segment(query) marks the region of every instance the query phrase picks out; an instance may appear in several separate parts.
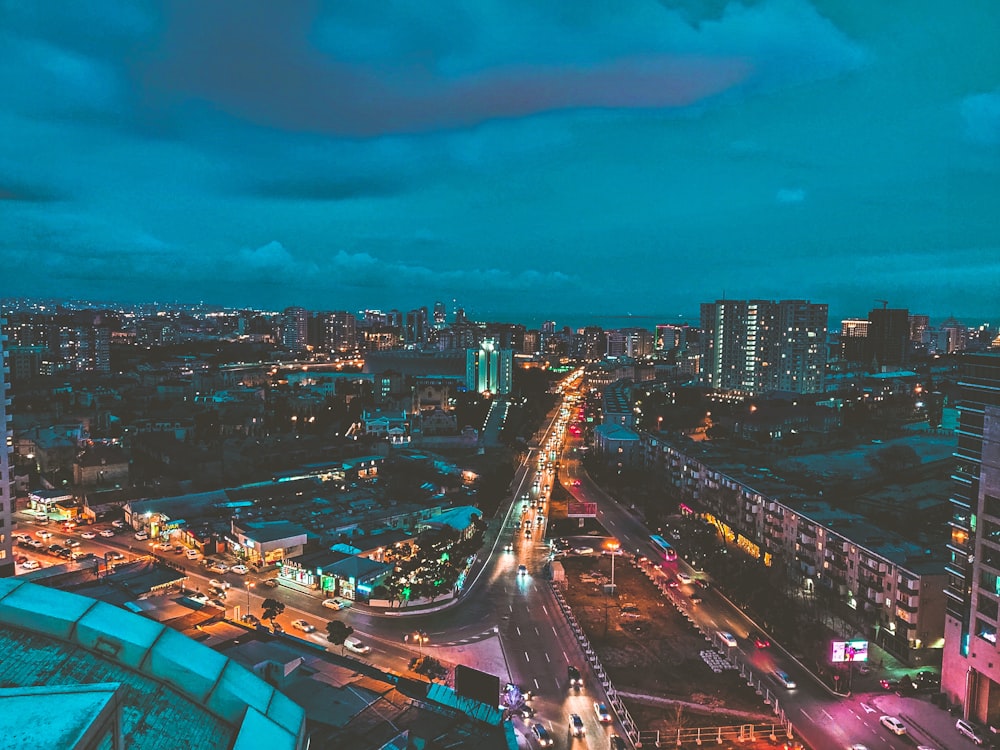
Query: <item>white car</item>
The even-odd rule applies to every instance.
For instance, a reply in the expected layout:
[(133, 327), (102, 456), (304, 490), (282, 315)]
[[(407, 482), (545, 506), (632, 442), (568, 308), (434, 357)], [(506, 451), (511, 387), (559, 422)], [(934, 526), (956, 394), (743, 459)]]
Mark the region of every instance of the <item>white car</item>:
[(612, 721), (612, 717), (608, 709), (606, 704), (599, 702), (594, 702), (594, 709), (598, 719), (602, 723), (609, 723)]
[(84, 539), (89, 540), (95, 539), (97, 535), (94, 531), (87, 531), (81, 532), (80, 536)]
[(111, 529), (102, 529), (99, 533), (100, 536), (106, 538), (111, 538), (115, 536), (115, 532)]
[(125, 524), (124, 520), (115, 520), (111, 522), (113, 527), (120, 529), (124, 528), (126, 524)]
[(35, 536), (43, 540), (51, 538), (53, 536), (52, 532), (45, 530), (40, 530), (35, 532)]
[(773, 674), (775, 680), (785, 687), (787, 689), (793, 689), (797, 686), (795, 681), (785, 672), (781, 670), (775, 670)]
[(292, 627), (296, 629), (306, 633), (310, 633), (315, 632), (316, 628), (312, 625), (306, 621), (302, 619), (297, 619), (292, 621)]
[(193, 549), (189, 549), (184, 553), (188, 559), (197, 559), (199, 556), (199, 552)]
[(29, 559), (22, 563), (22, 567), (27, 570), (32, 570), (40, 568), (40, 563), (35, 560)]
[(224, 590), (227, 588), (227, 584), (224, 582), (213, 578), (209, 580), (209, 585), (214, 588)]
[(135, 533), (134, 538), (140, 541), (148, 540), (149, 536), (147, 532), (143, 531), (138, 531), (140, 532)]
[(691, 576), (683, 572), (677, 572), (676, 576), (679, 582), (683, 584), (690, 584), (693, 580)]
[(371, 652), (371, 647), (365, 644), (355, 637), (352, 636), (345, 639), (344, 644), (346, 649), (358, 654), (367, 654)]
[(907, 729), (900, 719), (889, 715), (882, 715), (879, 720), (880, 724), (894, 734), (898, 736), (907, 735)]
[(576, 547), (572, 549), (572, 553), (576, 555), (590, 555), (594, 553), (593, 548), (589, 547)]
[(249, 571), (246, 565), (240, 564), (236, 564), (230, 568), (230, 572), (241, 575), (246, 575)]
[(734, 648), (737, 647), (738, 643), (735, 637), (731, 633), (724, 631), (719, 631), (718, 634), (719, 639), (730, 648)]
[(326, 599), (322, 602), (322, 606), (329, 608), (335, 611), (339, 611), (348, 607), (350, 605), (346, 602), (335, 598), (329, 598), (331, 599)]

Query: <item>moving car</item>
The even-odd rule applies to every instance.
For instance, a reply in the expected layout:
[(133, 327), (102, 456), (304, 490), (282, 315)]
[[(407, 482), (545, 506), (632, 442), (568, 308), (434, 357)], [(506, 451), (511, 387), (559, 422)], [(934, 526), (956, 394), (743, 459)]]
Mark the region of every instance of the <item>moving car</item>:
[(700, 594), (695, 592), (690, 595), (689, 599), (693, 604), (697, 604), (702, 603), (703, 599)]
[(581, 674), (578, 668), (574, 666), (568, 666), (567, 670), (569, 685), (572, 687), (577, 688), (582, 687), (583, 683)]
[(737, 647), (738, 643), (735, 637), (731, 633), (724, 631), (718, 631), (718, 636), (720, 640), (726, 645), (731, 648)]
[(785, 687), (787, 689), (792, 689), (796, 688), (796, 683), (787, 673), (782, 670), (776, 670), (773, 674), (775, 680)]
[(508, 553), (513, 551), (513, 546), (510, 542), (504, 546), (504, 552), (508, 552)]
[(80, 536), (84, 539), (89, 540), (95, 539), (97, 535), (94, 531), (89, 530), (81, 532)]
[(211, 587), (216, 588), (221, 590), (225, 590), (227, 588), (227, 584), (225, 582), (215, 579), (210, 579), (209, 584)]
[(35, 536), (43, 540), (51, 538), (53, 536), (52, 532), (45, 530), (40, 530), (35, 532)]
[(586, 732), (584, 723), (581, 717), (578, 714), (572, 713), (569, 718), (569, 726), (571, 733), (574, 737), (583, 737)]
[(236, 564), (230, 568), (230, 572), (241, 575), (246, 575), (249, 571), (246, 565), (240, 564)]
[(348, 607), (350, 603), (334, 598), (329, 598), (322, 601), (322, 606), (329, 608), (335, 611), (339, 611)]
[(528, 572), (526, 565), (523, 565), (523, 564), (518, 566), (518, 576), (526, 576)]
[(677, 572), (677, 578), (679, 582), (686, 585), (692, 583), (693, 580), (691, 576), (683, 572)]
[(306, 621), (302, 619), (297, 619), (292, 621), (292, 627), (296, 629), (306, 633), (310, 633), (315, 632), (316, 628), (312, 625)]
[(907, 731), (905, 726), (900, 719), (889, 715), (882, 715), (879, 720), (880, 724), (894, 734), (900, 736), (907, 734)]
[(538, 741), (540, 746), (545, 747), (553, 746), (553, 740), (547, 729), (541, 723), (536, 723), (532, 725), (532, 731)]
[(599, 721), (603, 723), (609, 723), (612, 721), (612, 717), (605, 703), (598, 702), (594, 702), (594, 709)]
[(754, 643), (757, 648), (769, 648), (771, 644), (770, 640), (764, 635), (758, 632), (752, 632), (749, 637)]
[(188, 559), (196, 559), (199, 555), (198, 551), (194, 549), (189, 549), (184, 553)]
[(126, 524), (125, 524), (124, 520), (119, 519), (111, 522), (112, 526), (116, 528), (120, 529), (124, 528)]
[(616, 734), (612, 734), (610, 737), (609, 746), (609, 750), (626, 750), (627, 746), (623, 738)]
[(590, 547), (576, 547), (572, 549), (572, 553), (576, 555), (588, 555), (593, 554), (594, 550)]
[(134, 539), (141, 541), (148, 540), (149, 536), (147, 532), (143, 531), (135, 532)]
[(371, 647), (365, 644), (356, 637), (352, 636), (345, 639), (344, 644), (346, 649), (358, 654), (367, 654), (371, 652)]
[(115, 532), (111, 529), (103, 529), (99, 531), (99, 536), (106, 538), (111, 538), (115, 536)]

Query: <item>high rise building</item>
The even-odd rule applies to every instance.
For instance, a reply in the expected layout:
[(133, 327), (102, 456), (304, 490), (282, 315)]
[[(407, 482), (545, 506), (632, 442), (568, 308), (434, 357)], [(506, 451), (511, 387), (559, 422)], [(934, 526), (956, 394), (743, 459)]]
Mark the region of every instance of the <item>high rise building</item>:
[(840, 345), (840, 359), (846, 362), (863, 363), (867, 355), (867, 340), (869, 325), (868, 319), (846, 319), (841, 322)]
[(357, 334), (357, 319), (352, 313), (345, 311), (335, 311), (324, 314), (324, 346), (329, 352), (348, 353), (355, 351), (358, 345)]
[(996, 637), (1000, 626), (1000, 354), (977, 354), (964, 355), (960, 361), (957, 401), (959, 423), (952, 481), (950, 531), (947, 600), (942, 676), (942, 690), (963, 706), (964, 716), (1000, 726), (1000, 654)]
[(868, 320), (866, 364), (870, 364), (876, 370), (886, 367), (904, 365), (909, 358), (910, 336), (910, 317), (907, 309), (893, 309), (887, 308), (873, 309), (869, 312)]
[(446, 307), (445, 303), (441, 301), (434, 302), (433, 311), (433, 321), (436, 326), (444, 326), (446, 323)]
[(827, 306), (799, 300), (768, 301), (764, 300), (721, 300), (701, 305), (701, 317), (703, 360), (702, 378), (705, 383), (716, 389), (740, 391), (751, 394), (780, 390), (802, 393), (822, 393), (825, 375), (826, 359)]
[(911, 344), (920, 344), (923, 340), (923, 333), (929, 326), (929, 316), (925, 315), (914, 314), (909, 316), (910, 340)]
[(405, 343), (410, 344), (416, 344), (426, 341), (429, 327), (428, 314), (428, 309), (424, 307), (409, 311), (406, 315), (405, 319), (404, 338)]
[(505, 395), (510, 393), (512, 383), (513, 353), (512, 349), (501, 349), (493, 339), (484, 339), (478, 348), (467, 349), (466, 386), (468, 390), (480, 393), (489, 393), (497, 395)]
[(308, 312), (302, 307), (289, 307), (283, 311), (280, 324), (280, 341), (283, 346), (294, 352), (305, 351), (308, 345)]
[(14, 495), (12, 489), (10, 468), (13, 440), (10, 424), (8, 385), (7, 375), (8, 371), (6, 348), (5, 319), (0, 317), (0, 439), (0, 503), (0, 577), (9, 577), (15, 573), (12, 532)]

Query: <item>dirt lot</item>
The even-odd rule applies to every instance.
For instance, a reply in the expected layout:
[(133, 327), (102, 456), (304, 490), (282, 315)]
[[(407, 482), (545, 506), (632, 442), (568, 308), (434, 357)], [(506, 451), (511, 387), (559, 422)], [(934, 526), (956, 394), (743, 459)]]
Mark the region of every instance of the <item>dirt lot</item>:
[(630, 712), (642, 730), (670, 731), (679, 727), (711, 726), (746, 722), (718, 713), (720, 709), (750, 712), (766, 717), (767, 712), (759, 697), (733, 671), (713, 672), (698, 653), (709, 648), (705, 640), (628, 560), (619, 557), (615, 565), (615, 582), (618, 589), (618, 599), (604, 595), (603, 584), (610, 580), (610, 556), (571, 557), (562, 558), (566, 576), (566, 598), (617, 690), (623, 692), (653, 695), (697, 704), (716, 711), (702, 714), (690, 708), (652, 707), (626, 701)]

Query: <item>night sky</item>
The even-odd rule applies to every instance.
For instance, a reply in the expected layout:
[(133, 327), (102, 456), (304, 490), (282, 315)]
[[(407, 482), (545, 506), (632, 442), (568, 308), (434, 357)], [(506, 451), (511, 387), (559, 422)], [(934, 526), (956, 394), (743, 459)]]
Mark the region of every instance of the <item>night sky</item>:
[(86, 2), (0, 1), (0, 295), (172, 301), (319, 309), (402, 308), (454, 299), (473, 315), (584, 323), (584, 316), (696, 314), (698, 302), (722, 297), (806, 298), (830, 304), (832, 316), (864, 313), (879, 299), (939, 318), (955, 314), (971, 325), (1000, 313), (1000, 6), (999, 2), (762, 0), (494, 0), (415, 2)]

